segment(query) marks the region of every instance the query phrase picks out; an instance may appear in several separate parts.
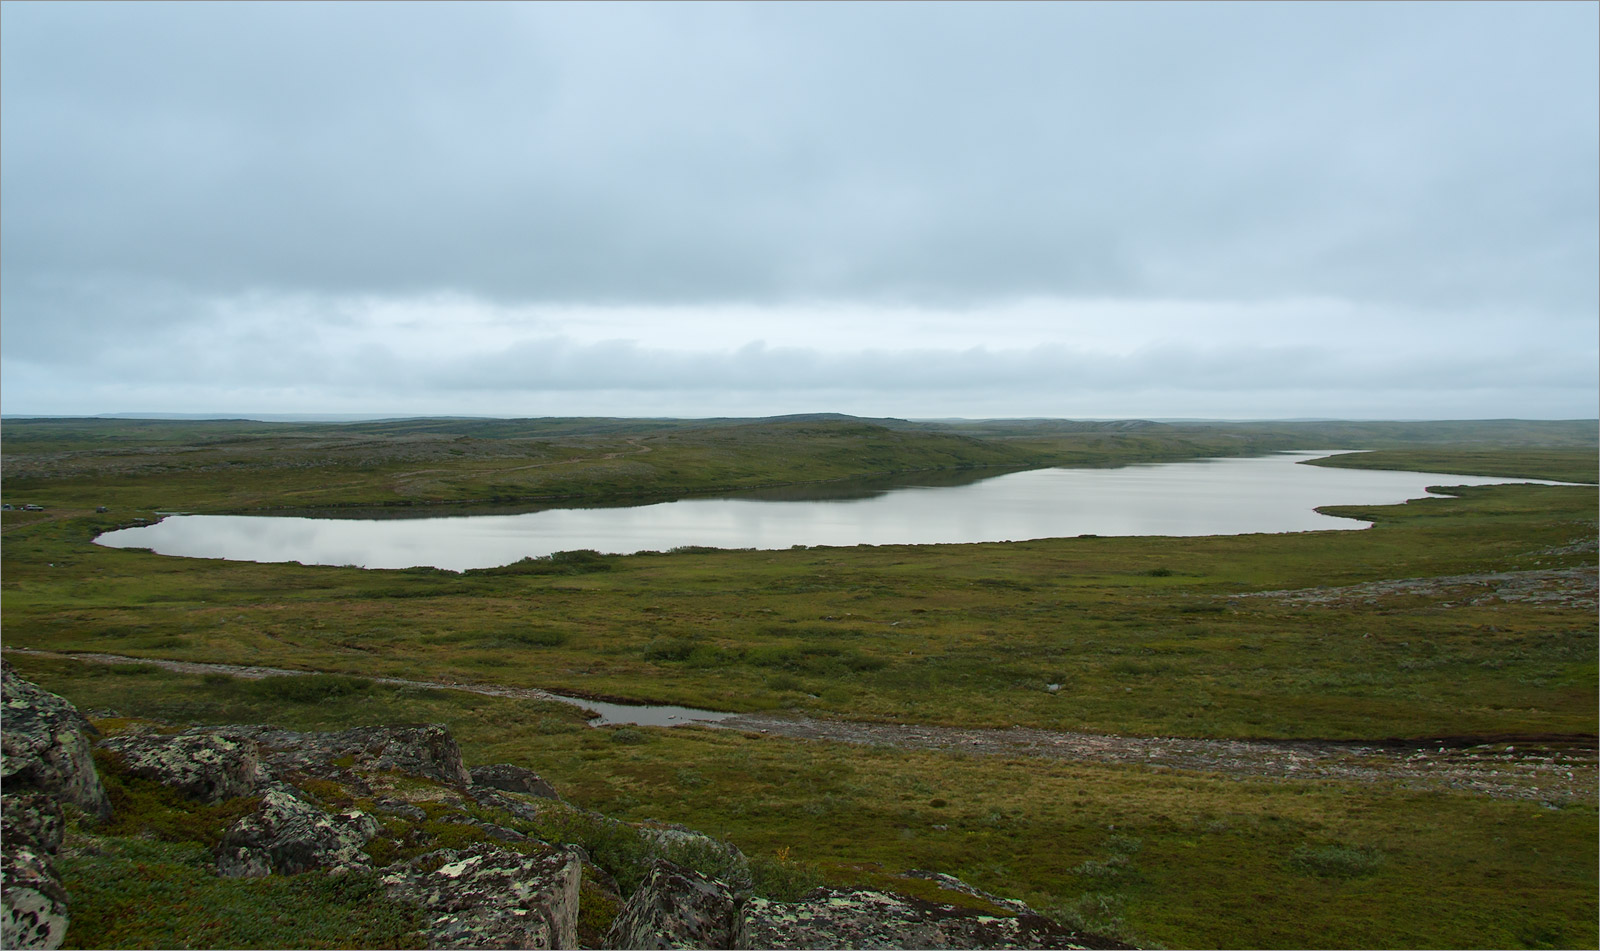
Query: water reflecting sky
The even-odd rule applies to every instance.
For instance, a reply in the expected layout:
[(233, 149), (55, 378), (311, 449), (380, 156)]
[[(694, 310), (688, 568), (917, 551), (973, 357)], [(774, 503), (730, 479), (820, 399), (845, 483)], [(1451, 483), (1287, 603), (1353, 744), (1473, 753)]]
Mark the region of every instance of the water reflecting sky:
[(964, 485), (906, 487), (858, 498), (839, 498), (839, 485), (819, 487), (820, 499), (701, 498), (639, 506), (549, 510), (520, 514), (373, 520), (258, 516), (172, 516), (155, 525), (106, 533), (97, 541), (115, 547), (144, 547), (168, 555), (391, 568), (427, 565), (457, 570), (508, 564), (524, 557), (580, 548), (623, 553), (696, 545), (735, 548), (781, 549), (796, 545), (919, 544), (983, 542), (1080, 535), (1205, 535), (1365, 528), (1367, 523), (1314, 513), (1316, 506), (1390, 504), (1424, 496), (1428, 485), (1481, 485), (1523, 480), (1444, 474), (1327, 468), (1295, 463), (1330, 454), (1319, 451), (1102, 469), (1043, 469), (1005, 474)]

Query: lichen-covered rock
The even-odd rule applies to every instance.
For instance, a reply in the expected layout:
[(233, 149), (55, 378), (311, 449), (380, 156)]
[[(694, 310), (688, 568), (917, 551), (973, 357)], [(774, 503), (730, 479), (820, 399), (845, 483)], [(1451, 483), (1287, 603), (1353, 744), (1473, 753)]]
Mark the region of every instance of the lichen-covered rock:
[(373, 804), (374, 810), (388, 815), (397, 816), (415, 822), (420, 822), (426, 820), (427, 814), (424, 810), (404, 800), (390, 799), (376, 799)]
[(1010, 948), (1041, 949), (1121, 948), (1127, 946), (1072, 932), (1037, 914), (1026, 912), (1013, 917), (988, 915), (951, 905), (873, 891), (818, 889), (801, 901), (787, 904), (754, 897), (746, 904), (743, 925), (733, 946), (740, 948), (788, 949), (811, 948), (895, 949)]
[(542, 949), (576, 947), (581, 861), (574, 853), (551, 848), (530, 855), (481, 843), (462, 850), (442, 849), (385, 872), (384, 885), (391, 898), (424, 909), (432, 918), (422, 931), (429, 948), (495, 948)]
[(470, 770), (471, 783), (475, 786), (486, 787), (503, 791), (519, 793), (543, 798), (560, 799), (555, 789), (532, 770), (510, 764), (491, 764), (474, 767)]
[(605, 938), (604, 947), (620, 949), (732, 948), (741, 928), (741, 902), (727, 884), (664, 860), (658, 860), (652, 866), (644, 882), (622, 907)]
[(58, 851), (63, 837), (64, 819), (59, 801), (43, 793), (6, 793), (0, 798), (0, 840), (8, 850), (15, 844), (29, 844), (52, 856)]
[(274, 771), (296, 771), (323, 776), (346, 771), (361, 773), (396, 771), (460, 787), (470, 786), (472, 779), (463, 762), (459, 746), (446, 727), (436, 724), (406, 727), (360, 727), (338, 732), (302, 733), (262, 727), (232, 727), (209, 731), (223, 736), (252, 739), (260, 745), (262, 761)]
[(253, 793), (263, 777), (257, 744), (248, 738), (219, 735), (206, 731), (188, 731), (175, 735), (152, 733), (115, 735), (99, 742), (99, 747), (115, 753), (129, 774), (172, 787), (189, 799), (213, 803)]
[(276, 787), (266, 792), (259, 810), (235, 823), (224, 835), (217, 851), (218, 871), (228, 877), (260, 877), (275, 873), (291, 874), (318, 868), (366, 867), (371, 862), (361, 848), (382, 828), (373, 816), (357, 811), (332, 815)]
[(977, 898), (989, 904), (995, 905), (1007, 910), (1013, 914), (1035, 914), (1024, 902), (999, 896), (976, 888), (952, 875), (921, 869), (912, 869), (905, 872), (905, 877), (922, 879), (933, 882), (946, 891), (957, 892)]
[(716, 874), (734, 888), (747, 888), (752, 884), (748, 858), (733, 844), (681, 826), (672, 825), (664, 827), (646, 826), (638, 829), (639, 835), (652, 841), (663, 856), (680, 864), (691, 864), (699, 868), (715, 870)]
[(69, 923), (66, 894), (55, 874), (48, 855), (36, 843), (25, 841), (7, 842), (0, 859), (0, 947), (15, 949), (60, 948)]
[(75, 804), (99, 818), (108, 817), (112, 809), (94, 766), (88, 734), (92, 730), (72, 703), (23, 679), (7, 664), (0, 662), (0, 693), (5, 711), (0, 719), (0, 781), (8, 792), (35, 790)]
[(533, 796), (531, 800), (517, 797), (521, 794), (506, 793), (492, 788), (474, 786), (465, 790), (471, 799), (481, 806), (504, 811), (517, 818), (529, 821), (538, 821), (547, 808), (565, 808), (565, 804), (558, 800), (548, 800)]

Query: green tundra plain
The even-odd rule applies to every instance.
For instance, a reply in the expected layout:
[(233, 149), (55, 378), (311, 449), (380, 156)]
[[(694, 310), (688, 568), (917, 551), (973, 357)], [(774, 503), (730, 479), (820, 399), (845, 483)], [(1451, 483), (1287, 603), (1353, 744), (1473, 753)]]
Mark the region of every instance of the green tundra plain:
[[(1089, 929), (1146, 947), (1596, 947), (1597, 882), (1596, 422), (1154, 424), (1027, 421), (927, 423), (823, 416), (758, 420), (418, 420), (341, 424), (8, 418), (0, 429), (4, 502), (43, 509), (4, 511), (0, 579), (7, 661), (112, 728), (130, 716), (191, 724), (268, 722), (299, 729), (430, 720), (450, 726), (470, 763), (512, 762), (540, 772), (572, 803), (625, 819), (676, 822), (726, 839), (804, 880), (908, 887), (907, 869), (941, 870)], [(1049, 465), (1101, 466), (1322, 447), (1364, 451), (1320, 463), (1585, 483), (1484, 486), (1402, 505), (1325, 509), (1375, 523), (1371, 530), (1188, 538), (1069, 538), (998, 544), (564, 554), (481, 571), (379, 570), (175, 558), (93, 545), (96, 534), (165, 513), (435, 514), (646, 500), (911, 473), (930, 480)], [(540, 688), (584, 696), (877, 724), (1031, 728), (1121, 737), (1382, 741), (1420, 756), (1416, 775), (1281, 777), (1230, 767), (1184, 769), (805, 740), (706, 728), (590, 727), (570, 704), (380, 684), (376, 678)], [(66, 867), (68, 891), (99, 895), (182, 863), (125, 828), (131, 860)], [(17, 649), (318, 671), (297, 686), (25, 653)], [(1424, 756), (1431, 748), (1479, 751), (1487, 786), (1517, 787), (1514, 794), (1428, 781)], [(218, 920), (247, 916), (251, 903), (215, 886), (188, 901)], [(1573, 775), (1561, 788), (1529, 787), (1525, 765), (1562, 761)], [(133, 929), (117, 941), (159, 943), (158, 932)], [(218, 925), (214, 947), (251, 939)], [(338, 935), (305, 934), (306, 946), (338, 945)]]

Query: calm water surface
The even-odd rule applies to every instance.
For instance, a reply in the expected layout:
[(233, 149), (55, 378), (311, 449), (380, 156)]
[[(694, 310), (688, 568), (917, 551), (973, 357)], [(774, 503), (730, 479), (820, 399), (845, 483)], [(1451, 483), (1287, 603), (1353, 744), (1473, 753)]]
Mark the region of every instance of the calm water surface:
[(1330, 454), (1326, 450), (1102, 469), (1041, 469), (1005, 474), (962, 485), (862, 489), (853, 497), (838, 484), (816, 487), (825, 498), (796, 499), (793, 487), (776, 497), (704, 498), (630, 507), (556, 509), (520, 514), (401, 519), (350, 519), (267, 516), (172, 516), (155, 525), (109, 532), (97, 540), (107, 546), (149, 548), (161, 554), (238, 560), (393, 568), (432, 566), (455, 570), (495, 566), (563, 550), (590, 549), (621, 554), (694, 545), (728, 548), (782, 549), (797, 545), (831, 546), (991, 542), (1080, 535), (1216, 535), (1366, 528), (1369, 523), (1320, 515), (1316, 506), (1391, 504), (1425, 496), (1428, 485), (1476, 485), (1524, 481), (1448, 474), (1341, 469), (1296, 464)]

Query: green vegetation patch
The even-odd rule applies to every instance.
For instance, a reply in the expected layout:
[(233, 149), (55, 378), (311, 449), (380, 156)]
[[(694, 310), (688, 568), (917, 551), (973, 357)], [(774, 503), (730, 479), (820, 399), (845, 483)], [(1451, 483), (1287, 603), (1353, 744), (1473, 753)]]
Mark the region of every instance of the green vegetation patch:
[(1316, 460), (1312, 464), (1331, 467), (1451, 473), (1520, 479), (1534, 479), (1593, 484), (1600, 480), (1600, 455), (1592, 448), (1523, 448), (1444, 447), (1423, 449), (1390, 449), (1338, 455)]
[(228, 828), (239, 819), (255, 811), (260, 801), (258, 797), (240, 797), (215, 804), (197, 802), (186, 798), (170, 787), (127, 774), (117, 753), (96, 749), (94, 759), (112, 807), (112, 816), (96, 830), (110, 836), (149, 836), (165, 842), (196, 843), (207, 848), (216, 848)]
[(417, 912), (389, 900), (375, 874), (356, 872), (336, 877), (314, 873), (249, 879), (217, 877), (209, 849), (195, 843), (115, 837), (96, 840), (94, 849), (67, 848), (55, 864), (68, 895), (73, 918), (66, 936), (66, 948), (421, 948), (418, 931), (422, 923)]
[(1296, 848), (1290, 859), (1290, 865), (1294, 870), (1310, 875), (1329, 878), (1353, 878), (1373, 874), (1383, 866), (1386, 858), (1382, 851), (1343, 845), (1325, 845), (1316, 847), (1303, 846)]

